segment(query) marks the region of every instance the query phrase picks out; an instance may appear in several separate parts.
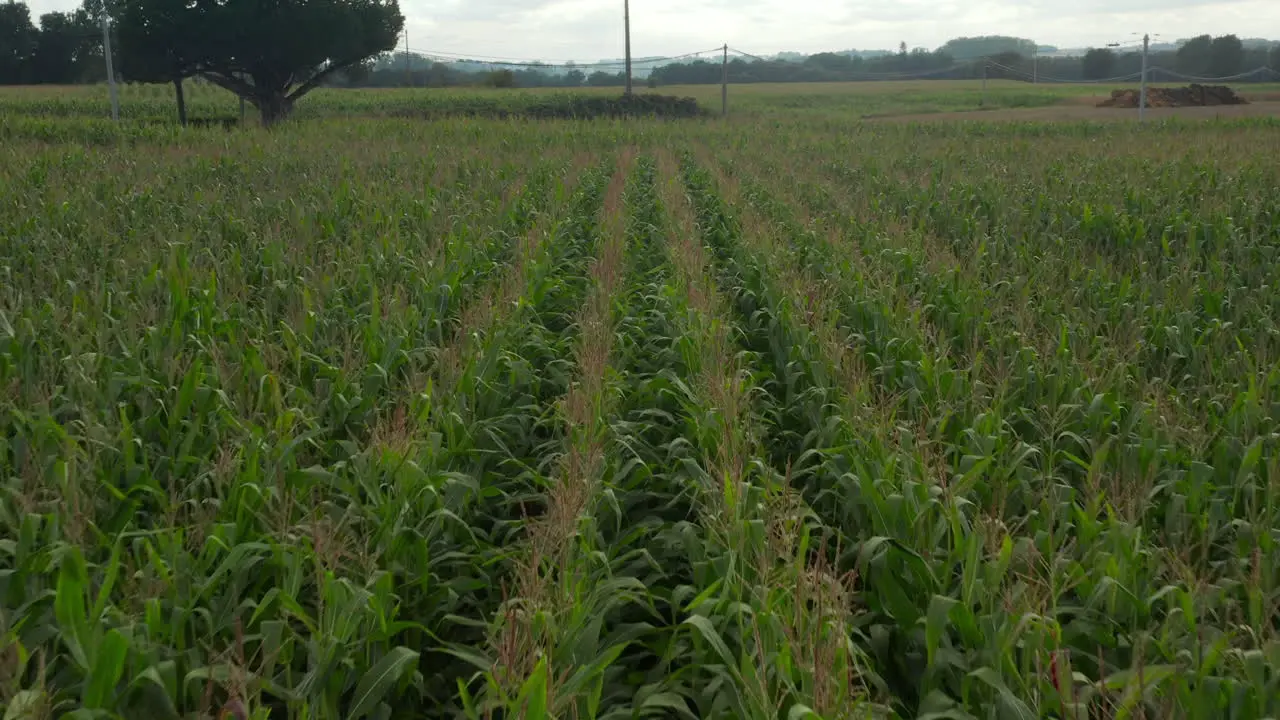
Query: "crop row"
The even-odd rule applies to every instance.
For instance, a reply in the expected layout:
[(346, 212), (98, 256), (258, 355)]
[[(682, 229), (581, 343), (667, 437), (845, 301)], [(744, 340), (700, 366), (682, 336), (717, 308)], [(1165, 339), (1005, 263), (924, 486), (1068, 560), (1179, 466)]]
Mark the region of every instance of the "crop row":
[[(1025, 380), (1075, 378), (1088, 393), (1088, 381), (1069, 360), (1045, 368), (1032, 352), (1015, 359), (1012, 385), (995, 394), (948, 368), (947, 339), (964, 343), (975, 330), (980, 349), (991, 329), (982, 321), (982, 294), (956, 282), (969, 280), (954, 271), (931, 283), (920, 261), (897, 264), (910, 249), (893, 244), (895, 227), (867, 226), (841, 213), (825, 236), (797, 223), (786, 203), (776, 203), (756, 189), (747, 206), (764, 211), (780, 236), (798, 244), (796, 266), (820, 261), (801, 306), (824, 305), (831, 278), (848, 278), (846, 287), (862, 290), (842, 303), (848, 328), (887, 397), (900, 397), (928, 457), (931, 443), (949, 460), (925, 469), (945, 497), (956, 494), (970, 510), (986, 510), (952, 531), (962, 536), (987, 535), (989, 543), (1040, 529), (1023, 580), (1041, 579), (1036, 593), (1019, 592), (1031, 612), (1048, 624), (1053, 639), (1037, 645), (1071, 652), (1044, 665), (1070, 663), (1104, 695), (1116, 678), (1131, 677), (1147, 662), (1168, 663), (1179, 679), (1164, 700), (1171, 706), (1211, 716), (1219, 702), (1252, 702), (1257, 712), (1269, 706), (1275, 680), (1246, 671), (1250, 661), (1276, 651), (1266, 637), (1275, 573), (1267, 554), (1273, 525), (1267, 468), (1258, 464), (1265, 450), (1263, 442), (1214, 448), (1217, 472), (1195, 458), (1194, 451), (1148, 425), (1142, 411), (1125, 413), (1126, 396), (1094, 394), (1074, 403), (1068, 396), (1027, 395), (1041, 384)], [(1206, 618), (1222, 653), (1193, 671), (1194, 682), (1186, 682), (1177, 647), (1201, 647)], [(1061, 698), (1041, 698), (1036, 702), (1066, 708), (1083, 695), (1054, 680)], [(1137, 466), (1144, 458), (1157, 478), (1147, 492), (1134, 495), (1133, 476), (1152, 477)], [(912, 545), (926, 557), (947, 544), (942, 537), (926, 537)], [(791, 177), (785, 172), (735, 167), (734, 177)], [(1133, 546), (1136, 529), (1145, 525), (1158, 544)], [(1195, 572), (1199, 589), (1215, 592), (1192, 596), (1186, 573)], [(1039, 424), (1022, 421), (1036, 407), (1049, 416)], [(1183, 613), (1197, 619), (1184, 627), (1170, 619)], [(957, 301), (951, 315), (937, 310), (943, 300)], [(829, 197), (801, 204), (820, 212)], [(1003, 562), (995, 544), (987, 549), (997, 567)], [(966, 590), (960, 606), (971, 610), (974, 599)], [(929, 526), (924, 515), (911, 523), (918, 531)], [(1089, 567), (1109, 567), (1100, 582)], [(1098, 412), (1111, 414), (1115, 420), (1090, 421)], [(1024, 667), (1010, 678), (1037, 676)], [(1144, 638), (1160, 638), (1153, 648), (1142, 647)], [(999, 349), (1004, 338), (992, 337), (988, 346)], [(1002, 612), (1018, 596), (1004, 595)], [(982, 640), (982, 635), (968, 634), (966, 644)], [(1237, 623), (1250, 629), (1222, 632)]]
[[(1276, 478), (1270, 258), (1274, 199), (1252, 187), (1276, 181), (1227, 137), (1206, 133), (1226, 156), (1206, 163), (1118, 152), (1116, 178), (1068, 165), (1032, 131), (861, 129), (841, 139), (821, 138), (821, 122), (763, 149), (739, 126), (430, 124), (426, 129), (390, 122), (317, 129), (314, 136), (150, 138), (149, 152), (21, 140), (0, 169), (15, 198), (0, 218), (0, 706), (38, 716), (80, 709), (105, 717), (784, 717), (1260, 717), (1280, 711)], [(306, 154), (309, 141), (326, 134), (367, 151)], [(1102, 131), (1062, 131), (1048, 137), (1083, 153)]]

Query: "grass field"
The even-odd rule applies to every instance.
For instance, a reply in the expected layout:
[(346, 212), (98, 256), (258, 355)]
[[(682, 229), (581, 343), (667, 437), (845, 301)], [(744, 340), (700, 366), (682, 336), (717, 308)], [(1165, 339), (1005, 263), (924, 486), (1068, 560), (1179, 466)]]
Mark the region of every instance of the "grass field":
[[(397, 105), (407, 93), (323, 93), (299, 106), (299, 120), (270, 132), (109, 123), (91, 115), (100, 97), (25, 90), (0, 92), (0, 717), (27, 718), (1012, 718), (1262, 718), (1280, 715), (1280, 164), (1275, 121), (1128, 124), (862, 123), (845, 115), (846, 103), (914, 103), (891, 93), (821, 97), (798, 88), (810, 108), (760, 104), (732, 120), (536, 122), (334, 115), (362, 103)], [(168, 93), (127, 95), (125, 107), (161, 111)]]
[[(990, 80), (984, 93), (982, 81), (921, 81), (893, 82), (799, 83), (731, 85), (729, 92), (730, 111), (735, 117), (785, 119), (807, 114), (841, 120), (932, 113), (1050, 107), (1104, 97), (1112, 90), (1133, 85), (1033, 85), (1023, 82)], [(305, 97), (295, 112), (301, 118), (368, 116), (391, 117), (421, 117), (438, 113), (499, 107), (519, 109), (546, 97), (569, 94), (615, 95), (618, 88), (592, 88), (573, 91), (553, 89), (486, 90), (482, 89), (320, 89)], [(106, 86), (0, 88), (0, 120), (19, 118), (110, 118), (109, 96)], [(122, 85), (120, 91), (122, 117), (127, 120), (172, 123), (176, 116), (172, 87), (156, 85)], [(208, 83), (188, 83), (186, 94), (191, 118), (239, 118), (239, 104), (233, 95)], [(694, 98), (711, 112), (720, 112), (721, 90), (719, 85), (666, 86), (650, 92)], [(1246, 97), (1280, 99), (1280, 84), (1246, 84), (1237, 87)], [(246, 110), (251, 121), (256, 117), (252, 106)]]

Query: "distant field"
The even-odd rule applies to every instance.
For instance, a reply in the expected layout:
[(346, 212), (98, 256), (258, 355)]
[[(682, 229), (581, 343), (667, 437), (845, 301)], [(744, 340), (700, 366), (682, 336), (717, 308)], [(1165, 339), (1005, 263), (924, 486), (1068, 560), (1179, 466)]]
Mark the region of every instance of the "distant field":
[[(747, 84), (730, 86), (730, 113), (735, 117), (802, 113), (829, 114), (838, 117), (880, 117), (919, 114), (1044, 107), (1102, 97), (1126, 85), (1041, 85), (999, 80), (990, 81), (984, 94), (981, 81), (924, 81), (892, 82)], [(413, 115), (469, 107), (498, 106), (516, 108), (550, 95), (581, 94), (618, 94), (618, 88), (492, 90), (469, 88), (461, 89), (321, 89), (310, 94), (298, 105), (296, 116), (307, 118), (357, 115)], [(0, 116), (81, 117), (109, 117), (110, 108), (106, 86), (0, 88)], [(170, 87), (129, 85), (121, 88), (122, 115), (127, 119), (169, 122), (176, 116)], [(187, 97), (192, 118), (233, 118), (239, 116), (239, 103), (230, 93), (207, 83), (189, 83)], [(711, 85), (663, 87), (651, 92), (693, 97), (709, 112), (720, 112), (720, 86)], [(1237, 85), (1246, 97), (1280, 98), (1280, 84)]]
[[(1095, 109), (1051, 105), (1083, 89), (991, 83), (989, 112), (973, 113), (975, 84), (904, 83), (734, 87), (734, 119), (541, 121), (424, 117), (424, 106), (530, 102), (536, 91), (320, 91), (299, 105), (297, 121), (275, 128), (177, 128), (167, 88), (126, 88), (122, 124), (107, 120), (104, 88), (0, 89), (0, 719), (305, 720), (492, 718), (742, 720), (1207, 720), (1280, 718), (1280, 123), (1265, 119), (1154, 123), (861, 121), (864, 114), (943, 118)], [(237, 103), (219, 89), (192, 88), (193, 115), (234, 115)], [(714, 107), (716, 88), (687, 89)]]
[[(1139, 122), (1138, 110), (1131, 108), (1098, 108), (1092, 98), (1082, 98), (1091, 102), (1060, 104), (1036, 107), (994, 108), (982, 111), (967, 110), (926, 112), (875, 116), (872, 120), (888, 122), (921, 122), (940, 123), (954, 121), (979, 122)], [(1145, 117), (1148, 122), (1174, 121), (1227, 120), (1256, 120), (1262, 122), (1273, 122), (1280, 118), (1280, 100), (1262, 100), (1245, 105), (1167, 108), (1148, 108)]]
[[(893, 82), (751, 84), (730, 87), (730, 109), (756, 113), (779, 111), (829, 112), (839, 114), (847, 113), (860, 117), (921, 113), (1050, 106), (1090, 97), (1105, 97), (1113, 90), (1137, 85), (1034, 85), (1021, 82), (998, 80), (989, 81), (984, 94), (981, 81), (921, 81)], [(692, 96), (708, 107), (718, 109), (720, 104), (719, 86), (673, 86), (661, 88), (661, 92)], [(1237, 85), (1246, 96), (1280, 92), (1279, 84)]]

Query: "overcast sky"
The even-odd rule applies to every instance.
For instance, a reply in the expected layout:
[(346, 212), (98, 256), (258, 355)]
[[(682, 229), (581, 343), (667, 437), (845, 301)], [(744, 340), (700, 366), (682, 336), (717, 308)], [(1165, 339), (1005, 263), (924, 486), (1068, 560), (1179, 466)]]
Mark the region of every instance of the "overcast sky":
[[(727, 42), (731, 47), (758, 54), (782, 51), (816, 52), (825, 50), (896, 48), (900, 41), (933, 49), (954, 36), (1006, 33), (1061, 47), (1093, 46), (1128, 39), (1132, 32), (1158, 33), (1167, 41), (1204, 33), (1280, 39), (1280, 0), (887, 0), (632, 0), (633, 55), (666, 56), (707, 49)], [(623, 56), (622, 0), (400, 0), (413, 50), (554, 61), (614, 58)], [(34, 18), (49, 10), (74, 8), (80, 0), (28, 0)]]

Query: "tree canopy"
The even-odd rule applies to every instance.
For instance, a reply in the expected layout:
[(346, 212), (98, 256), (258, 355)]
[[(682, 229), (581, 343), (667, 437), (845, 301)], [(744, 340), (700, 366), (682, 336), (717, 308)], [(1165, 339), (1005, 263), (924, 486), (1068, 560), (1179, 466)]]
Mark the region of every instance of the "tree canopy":
[(1105, 79), (1111, 77), (1116, 64), (1116, 54), (1108, 48), (1095, 48), (1087, 51), (1082, 60), (1082, 74), (1084, 79), (1093, 80)]
[(1244, 45), (1236, 35), (1227, 35), (1214, 38), (1211, 44), (1208, 75), (1218, 77), (1224, 77), (1234, 75), (1242, 71), (1245, 52)]
[(1212, 52), (1212, 44), (1213, 40), (1210, 35), (1206, 34), (1189, 39), (1180, 45), (1176, 52), (1176, 69), (1182, 73), (1192, 75), (1203, 75), (1207, 73)]
[(1243, 42), (1235, 35), (1227, 35), (1215, 37), (1206, 34), (1189, 39), (1182, 43), (1176, 51), (1176, 67), (1179, 72), (1188, 75), (1206, 77), (1228, 77), (1241, 72), (1244, 68), (1247, 53)]
[(39, 34), (32, 23), (28, 6), (9, 0), (0, 5), (0, 84), (19, 84), (31, 81), (31, 63)]
[(954, 58), (964, 60), (992, 56), (1004, 53), (1014, 53), (1024, 56), (1032, 56), (1037, 52), (1038, 46), (1034, 41), (1026, 39), (1007, 36), (992, 35), (975, 37), (961, 37), (950, 40), (938, 49)]
[(199, 30), (199, 14), (189, 11), (185, 0), (138, 0), (123, 5), (119, 12), (119, 27), (121, 71), (130, 79), (145, 82), (170, 82), (174, 84), (180, 122), (186, 125), (186, 111), (182, 80), (197, 72), (201, 41)]
[(84, 7), (71, 12), (51, 12), (40, 16), (38, 27), (33, 24), (28, 4), (8, 0), (0, 3), (0, 84), (54, 83), (67, 84), (98, 81), (105, 77), (102, 60), (101, 30)]
[[(120, 35), (130, 41), (126, 65), (150, 79), (168, 80), (197, 74), (249, 101), (260, 111), (264, 124), (270, 125), (287, 116), (298, 99), (335, 74), (393, 47), (405, 21), (395, 0), (181, 0), (121, 0)], [(147, 62), (154, 63), (155, 71), (138, 68)]]

